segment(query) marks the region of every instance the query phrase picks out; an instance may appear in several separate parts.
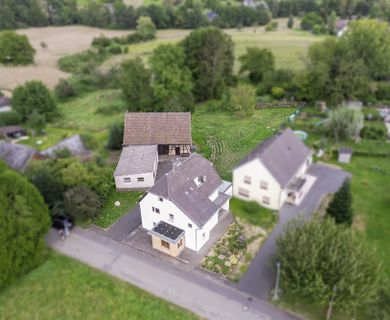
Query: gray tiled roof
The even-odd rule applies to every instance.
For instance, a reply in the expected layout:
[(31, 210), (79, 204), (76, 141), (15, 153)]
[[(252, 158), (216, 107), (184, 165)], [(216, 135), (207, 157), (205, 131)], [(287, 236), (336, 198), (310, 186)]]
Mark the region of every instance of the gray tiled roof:
[[(209, 197), (223, 182), (214, 168), (211, 162), (197, 154), (193, 154), (183, 162), (177, 165), (174, 165), (172, 170), (161, 178), (151, 189), (149, 192), (155, 195), (160, 196), (173, 202), (185, 214), (201, 228), (222, 205), (218, 203), (222, 198), (217, 201), (211, 201)], [(199, 177), (205, 177), (205, 181), (199, 187), (193, 181)], [(226, 196), (226, 201), (230, 198)]]
[(289, 127), (283, 131), (267, 139), (260, 144), (245, 158), (240, 162), (236, 168), (241, 166), (257, 158), (260, 160), (282, 187), (285, 187), (297, 171), (303, 164), (311, 153), (311, 152), (294, 132)]
[(19, 144), (14, 144), (3, 141), (0, 141), (0, 159), (4, 160), (8, 165), (10, 167), (18, 171), (23, 172), (27, 166), (31, 158), (37, 151), (25, 145)]
[(46, 149), (40, 152), (40, 154), (53, 158), (56, 158), (57, 154), (56, 153), (61, 150), (66, 149), (70, 152), (72, 156), (88, 156), (91, 152), (87, 149), (86, 149), (80, 135), (76, 134), (76, 135), (64, 139), (52, 147)]
[(173, 112), (169, 113), (165, 112), (149, 112), (151, 113), (137, 112), (132, 113), (128, 112), (125, 114), (124, 125), (124, 132), (123, 145), (147, 145), (180, 144), (192, 144), (191, 127), (191, 113), (185, 112)]
[(114, 176), (130, 175), (135, 174), (140, 174), (144, 173), (153, 172), (154, 168), (154, 164), (158, 161), (157, 150), (157, 145), (138, 145), (132, 146), (123, 147), (123, 149), (115, 171)]

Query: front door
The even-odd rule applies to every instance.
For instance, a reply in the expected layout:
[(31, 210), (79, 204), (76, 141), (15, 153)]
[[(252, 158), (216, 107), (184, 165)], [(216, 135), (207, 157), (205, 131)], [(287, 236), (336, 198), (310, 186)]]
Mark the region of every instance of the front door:
[(175, 147), (175, 153), (176, 155), (180, 155), (180, 147)]

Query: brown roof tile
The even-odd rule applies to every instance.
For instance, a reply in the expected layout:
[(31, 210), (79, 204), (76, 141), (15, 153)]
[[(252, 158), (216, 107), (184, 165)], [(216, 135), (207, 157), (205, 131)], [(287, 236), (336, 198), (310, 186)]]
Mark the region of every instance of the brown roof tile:
[(145, 113), (139, 112), (137, 113), (126, 113), (125, 116), (124, 135), (123, 144), (128, 145), (173, 144), (192, 144), (191, 129), (191, 113)]

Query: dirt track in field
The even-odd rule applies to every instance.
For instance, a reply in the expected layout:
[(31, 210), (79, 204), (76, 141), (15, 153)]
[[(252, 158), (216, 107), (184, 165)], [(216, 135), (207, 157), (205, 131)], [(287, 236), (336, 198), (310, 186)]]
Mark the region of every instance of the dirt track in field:
[[(11, 67), (0, 66), (0, 89), (11, 90), (28, 80), (42, 80), (48, 87), (53, 88), (57, 83), (59, 79), (68, 77), (70, 75), (58, 69), (57, 62), (61, 57), (88, 49), (93, 38), (102, 34), (111, 37), (123, 35), (129, 33), (129, 31), (115, 31), (79, 26), (68, 26), (64, 27), (56, 27), (34, 28), (20, 30), (16, 31), (21, 34), (25, 34), (36, 51), (35, 60), (35, 65)], [(46, 42), (47, 48), (42, 48), (41, 43)]]

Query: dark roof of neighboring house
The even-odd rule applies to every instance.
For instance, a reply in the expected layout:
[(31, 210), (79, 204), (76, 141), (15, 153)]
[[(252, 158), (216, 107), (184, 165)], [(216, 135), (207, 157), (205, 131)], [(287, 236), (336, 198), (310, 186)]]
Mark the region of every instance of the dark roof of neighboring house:
[(184, 230), (183, 230), (163, 221), (160, 221), (151, 231), (152, 234), (155, 234), (171, 242), (177, 242), (184, 234)]
[(0, 135), (4, 135), (3, 136), (7, 135), (11, 133), (24, 131), (25, 130), (21, 127), (16, 125), (12, 125), (10, 126), (6, 126), (0, 127)]
[(337, 30), (341, 30), (345, 28), (348, 24), (348, 20), (342, 19), (344, 20), (339, 20), (336, 22), (336, 26), (335, 26)]
[(192, 144), (191, 127), (191, 113), (178, 113), (174, 112), (170, 113), (148, 113), (139, 112), (135, 113), (126, 113), (124, 123), (124, 134), (123, 145), (148, 145), (153, 144), (157, 145), (164, 144)]
[(11, 100), (5, 96), (0, 96), (0, 107), (9, 106), (10, 106), (11, 102)]
[(4, 160), (8, 165), (10, 167), (18, 171), (24, 171), (28, 164), (31, 158), (37, 151), (25, 145), (19, 144), (14, 144), (3, 141), (0, 141), (0, 159)]
[(158, 162), (157, 145), (134, 145), (132, 146), (127, 146), (123, 147), (120, 158), (114, 173), (114, 176), (131, 175), (135, 174), (150, 173), (154, 171), (155, 162)]
[(353, 150), (350, 148), (345, 147), (341, 147), (339, 150), (339, 154), (352, 154)]
[[(212, 202), (209, 198), (210, 194), (219, 188), (224, 183), (214, 168), (212, 163), (201, 156), (197, 154), (193, 154), (184, 161), (173, 165), (173, 169), (162, 177), (149, 191), (152, 194), (162, 197), (171, 201), (185, 214), (195, 223), (200, 227), (204, 225), (220, 207), (224, 203), (231, 197), (220, 193), (218, 198)], [(200, 177), (204, 182), (197, 186), (194, 181)], [(224, 202), (222, 198), (227, 198)]]
[(61, 141), (52, 147), (46, 149), (40, 152), (41, 155), (48, 156), (46, 157), (56, 158), (57, 154), (56, 153), (61, 150), (65, 149), (69, 150), (73, 157), (74, 156), (87, 157), (90, 153), (91, 152), (87, 149), (86, 149), (80, 135), (77, 134), (68, 138), (66, 138)]
[(260, 144), (245, 158), (235, 167), (237, 168), (255, 159), (259, 159), (282, 187), (286, 186), (311, 153), (311, 152), (294, 132), (289, 127), (281, 132), (265, 140)]

